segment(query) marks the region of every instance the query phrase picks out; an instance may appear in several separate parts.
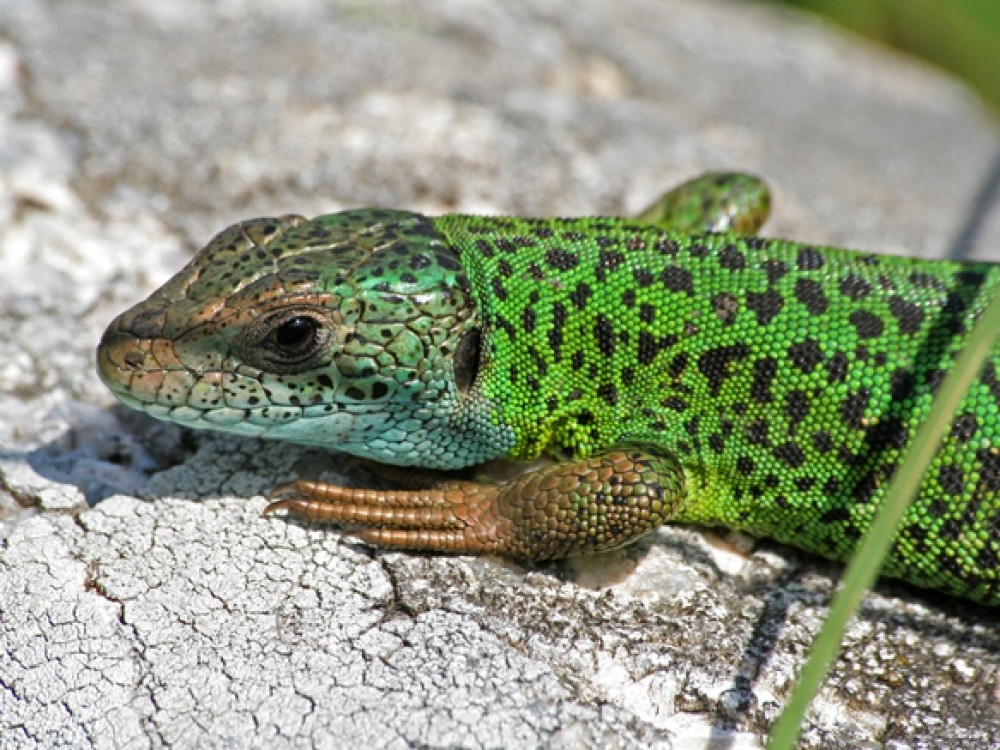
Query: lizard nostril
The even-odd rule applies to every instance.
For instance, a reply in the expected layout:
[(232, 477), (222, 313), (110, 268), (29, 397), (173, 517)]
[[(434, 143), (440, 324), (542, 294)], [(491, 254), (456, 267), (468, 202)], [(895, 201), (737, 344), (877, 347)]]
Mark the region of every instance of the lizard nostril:
[(145, 356), (143, 352), (139, 351), (131, 351), (124, 355), (123, 361), (127, 365), (135, 369), (141, 368), (144, 364), (145, 360)]

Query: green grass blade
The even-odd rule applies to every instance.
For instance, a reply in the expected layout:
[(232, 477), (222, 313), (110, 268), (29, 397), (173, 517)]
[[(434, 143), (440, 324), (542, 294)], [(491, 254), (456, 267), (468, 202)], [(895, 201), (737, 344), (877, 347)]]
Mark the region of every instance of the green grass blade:
[(815, 641), (798, 683), (773, 729), (768, 746), (769, 750), (790, 750), (794, 748), (805, 713), (838, 653), (846, 625), (877, 576), (884, 558), (895, 536), (895, 530), (917, 492), (926, 467), (930, 464), (958, 406), (984, 365), (1000, 330), (1000, 288), (997, 288), (971, 334), (967, 344), (941, 386), (924, 422), (918, 429), (911, 446), (901, 462), (889, 486), (885, 500), (847, 567), (840, 588), (833, 600), (828, 617)]

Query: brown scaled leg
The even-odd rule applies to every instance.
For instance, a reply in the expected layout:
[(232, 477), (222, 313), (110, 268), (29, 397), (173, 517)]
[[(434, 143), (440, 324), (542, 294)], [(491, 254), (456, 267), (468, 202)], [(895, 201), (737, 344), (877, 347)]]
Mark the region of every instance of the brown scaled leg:
[(651, 530), (671, 517), (683, 497), (683, 472), (675, 460), (635, 448), (626, 448), (587, 458), (567, 461), (537, 469), (501, 486), (465, 481), (450, 481), (425, 490), (383, 490), (349, 489), (308, 481), (298, 481), (275, 488), (265, 514), (285, 509), (289, 514), (315, 522), (335, 522), (351, 528), (351, 534), (364, 541), (388, 548), (474, 554), (497, 554), (513, 558), (539, 561), (615, 548)]

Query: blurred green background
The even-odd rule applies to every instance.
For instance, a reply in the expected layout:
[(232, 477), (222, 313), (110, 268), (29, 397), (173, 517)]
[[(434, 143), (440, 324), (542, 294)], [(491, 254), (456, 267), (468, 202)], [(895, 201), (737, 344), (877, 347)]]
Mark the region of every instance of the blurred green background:
[(1000, 0), (763, 0), (769, 2), (807, 9), (821, 14), (852, 30), (928, 60), (962, 77), (976, 89), (996, 113), (1000, 113)]

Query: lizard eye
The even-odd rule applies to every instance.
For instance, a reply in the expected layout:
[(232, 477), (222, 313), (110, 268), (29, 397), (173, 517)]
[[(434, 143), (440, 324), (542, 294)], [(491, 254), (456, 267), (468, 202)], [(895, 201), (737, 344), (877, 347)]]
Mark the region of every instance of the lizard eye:
[(290, 356), (300, 355), (309, 351), (315, 342), (318, 325), (314, 319), (306, 316), (297, 316), (287, 320), (272, 331), (270, 338), (270, 343), (283, 354)]
[(266, 313), (256, 320), (238, 340), (239, 354), (248, 364), (278, 373), (288, 373), (301, 372), (316, 366), (327, 348), (331, 335), (328, 318), (315, 311), (299, 308)]

